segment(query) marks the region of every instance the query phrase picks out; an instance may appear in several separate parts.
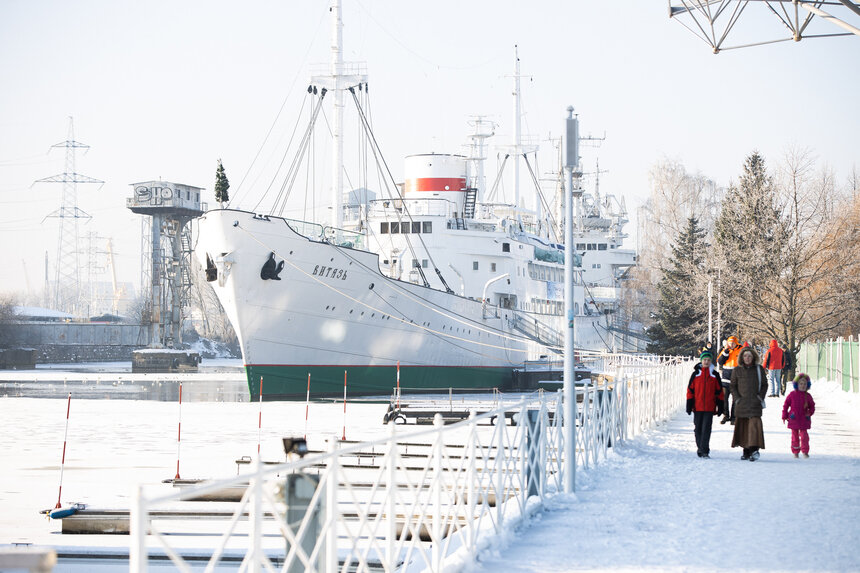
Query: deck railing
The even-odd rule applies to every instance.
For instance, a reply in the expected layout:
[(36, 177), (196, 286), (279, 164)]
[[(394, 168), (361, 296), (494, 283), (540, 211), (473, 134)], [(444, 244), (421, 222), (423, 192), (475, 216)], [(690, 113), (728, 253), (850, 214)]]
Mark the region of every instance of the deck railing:
[[(148, 496), (139, 488), (131, 514), (130, 571), (146, 571), (150, 554), (166, 555), (180, 571), (192, 569), (167, 521), (160, 521), (158, 510), (204, 494), (237, 487), (247, 489), (216, 537), (210, 530), (207, 571), (213, 570), (227, 556), (240, 562), (239, 571), (384, 571), (388, 572), (435, 571), (471, 560), (489, 540), (526, 513), (527, 508), (562, 490), (567, 465), (563, 457), (566, 426), (563, 419), (562, 393), (545, 393), (481, 414), (472, 412), (468, 420), (446, 426), (441, 414), (436, 414), (432, 428), (408, 432), (391, 422), (387, 438), (353, 445), (330, 439), (328, 452), (277, 465), (265, 465), (258, 460), (252, 473), (165, 495)], [(620, 364), (613, 378), (577, 389), (576, 466), (588, 468), (608, 456), (608, 449), (673, 414), (683, 403), (688, 364), (664, 360), (639, 373), (627, 374)]]

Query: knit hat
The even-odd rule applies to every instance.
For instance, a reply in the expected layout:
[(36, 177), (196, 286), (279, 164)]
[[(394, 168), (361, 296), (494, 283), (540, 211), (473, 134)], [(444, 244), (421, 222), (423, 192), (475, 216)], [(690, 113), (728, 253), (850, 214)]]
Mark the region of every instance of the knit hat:
[(711, 352), (709, 351), (704, 351), (699, 355), (700, 360), (707, 358), (713, 361), (713, 357)]
[(732, 342), (739, 343), (739, 339), (735, 336), (730, 336), (727, 341), (727, 342), (731, 343)]
[(798, 391), (798, 385), (801, 379), (805, 379), (807, 383), (807, 392), (811, 387), (811, 381), (810, 377), (806, 374), (801, 372), (797, 374), (793, 382), (793, 388)]

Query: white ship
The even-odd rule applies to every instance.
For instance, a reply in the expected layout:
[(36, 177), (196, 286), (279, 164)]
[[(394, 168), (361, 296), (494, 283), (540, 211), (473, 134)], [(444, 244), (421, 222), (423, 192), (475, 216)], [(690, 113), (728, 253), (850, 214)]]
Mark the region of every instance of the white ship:
[[(484, 179), (484, 151), (492, 131), (487, 121), (475, 121), (468, 155), (430, 154), (406, 157), (404, 183), (391, 183), (385, 199), (365, 190), (342, 194), (343, 98), (353, 99), (369, 135), (371, 131), (356, 94), (366, 87), (366, 77), (342, 61), (340, 6), (337, 0), (331, 6), (335, 42), (329, 74), (312, 79), (317, 111), (326, 96), (334, 100), (333, 220), (325, 224), (233, 209), (210, 210), (199, 219), (195, 251), (239, 337), (252, 397), (258, 396), (261, 379), (265, 399), (304, 397), (309, 383), (313, 396), (341, 395), (348, 384), (349, 395), (388, 394), (398, 382), (403, 392), (504, 387), (511, 380), (512, 370), (531, 360), (559, 358), (562, 352), (564, 249), (558, 211), (560, 200), (546, 201), (536, 187), (531, 197), (520, 197), (518, 175), (514, 177), (514, 203), (494, 202), (496, 187), (487, 189)], [(614, 345), (611, 323), (618, 301), (618, 279), (634, 262), (634, 252), (622, 249), (625, 206), (582, 193), (574, 233), (582, 262), (574, 286), (576, 352), (608, 350)], [(519, 131), (519, 71), (517, 62), (515, 132), (507, 157), (516, 172), (535, 149), (522, 145)]]

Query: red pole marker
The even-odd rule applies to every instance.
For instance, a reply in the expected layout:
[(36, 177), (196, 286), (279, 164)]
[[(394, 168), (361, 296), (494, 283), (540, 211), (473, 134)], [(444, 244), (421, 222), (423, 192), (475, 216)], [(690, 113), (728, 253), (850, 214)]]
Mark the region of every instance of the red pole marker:
[(345, 369), (344, 374), (344, 391), (343, 414), (343, 429), (342, 440), (346, 440), (345, 434), (346, 420), (346, 409), (347, 387), (347, 372)]
[(307, 440), (307, 427), (308, 423), (309, 403), (309, 398), (310, 384), (311, 374), (308, 372), (307, 392), (306, 399), (306, 415), (305, 420), (304, 439)]
[(174, 479), (178, 480), (181, 479), (179, 471), (180, 461), (181, 435), (181, 416), (182, 394), (182, 383), (180, 380), (179, 387), (179, 417), (177, 439), (177, 457), (176, 474)]
[(258, 449), (257, 447), (258, 458), (260, 455), (261, 431), (262, 407), (262, 403), (263, 395), (262, 391), (263, 387), (263, 379), (262, 375), (260, 379), (259, 398), (259, 404), (258, 427)]
[(61, 463), (60, 481), (59, 484), (58, 499), (56, 504), (55, 509), (61, 507), (61, 498), (63, 475), (65, 457), (67, 441), (69, 422), (70, 405), (71, 397), (71, 392), (68, 396), (67, 407), (67, 413), (64, 439)]

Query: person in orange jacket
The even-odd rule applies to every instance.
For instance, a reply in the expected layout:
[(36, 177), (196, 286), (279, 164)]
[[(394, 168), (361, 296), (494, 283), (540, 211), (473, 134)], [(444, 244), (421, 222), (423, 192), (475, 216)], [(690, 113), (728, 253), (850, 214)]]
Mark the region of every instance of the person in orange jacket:
[(771, 391), (768, 397), (778, 397), (780, 391), (782, 370), (785, 365), (783, 350), (778, 346), (777, 342), (774, 338), (770, 343), (769, 347), (765, 353), (762, 364), (767, 371), (768, 375), (768, 381)]
[(718, 364), (722, 367), (722, 385), (724, 396), (724, 416), (720, 423), (724, 424), (730, 421), (734, 424), (734, 408), (729, 408), (730, 386), (732, 372), (738, 365), (738, 360), (742, 347), (737, 336), (730, 336), (727, 341), (727, 345), (723, 347), (717, 359)]

